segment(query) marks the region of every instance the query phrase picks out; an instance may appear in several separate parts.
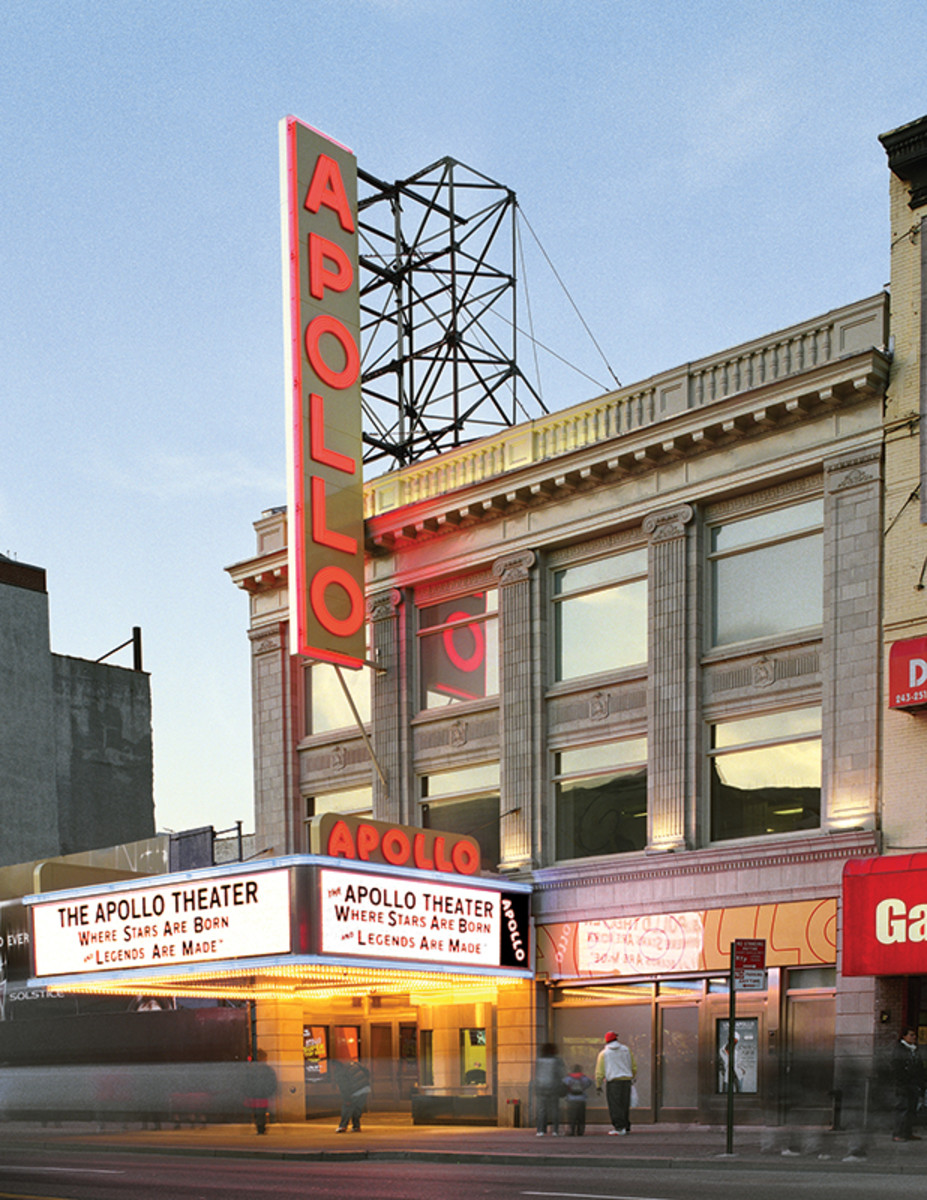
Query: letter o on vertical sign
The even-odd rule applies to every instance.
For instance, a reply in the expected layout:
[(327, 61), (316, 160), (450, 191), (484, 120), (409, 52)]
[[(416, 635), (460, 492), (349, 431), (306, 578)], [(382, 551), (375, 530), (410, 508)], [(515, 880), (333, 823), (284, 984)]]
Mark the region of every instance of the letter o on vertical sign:
[[(344, 569), (330, 564), (316, 572), (310, 586), (310, 600), (314, 614), (324, 628), (334, 635), (341, 637), (349, 636), (358, 630), (363, 622), (365, 614), (365, 603), (363, 593), (351, 575)], [(349, 615), (341, 619), (330, 612), (327, 604), (326, 593), (330, 586), (340, 586), (348, 597), (351, 607)]]
[[(321, 380), (334, 389), (341, 390), (352, 387), (357, 380), (360, 368), (359, 352), (352, 336), (348, 329), (333, 316), (324, 314), (316, 317), (307, 325), (305, 335), (305, 347), (311, 366)], [(339, 342), (345, 355), (345, 366), (339, 371), (333, 370), (326, 362), (322, 355), (320, 344), (321, 336), (327, 332)]]

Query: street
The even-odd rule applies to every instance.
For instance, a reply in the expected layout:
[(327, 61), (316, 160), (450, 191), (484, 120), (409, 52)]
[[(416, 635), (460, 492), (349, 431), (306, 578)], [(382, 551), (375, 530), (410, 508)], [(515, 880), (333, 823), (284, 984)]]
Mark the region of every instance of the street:
[(113, 1153), (102, 1147), (92, 1154), (51, 1149), (10, 1151), (0, 1154), (0, 1200), (157, 1200), (244, 1200), (255, 1196), (302, 1197), (337, 1200), (360, 1195), (367, 1200), (421, 1200), (422, 1196), (450, 1200), (518, 1200), (530, 1197), (558, 1200), (744, 1200), (771, 1200), (813, 1194), (816, 1200), (913, 1200), (924, 1195), (923, 1173), (902, 1174), (869, 1168), (853, 1169), (837, 1164), (810, 1169), (783, 1164), (742, 1167), (732, 1162), (681, 1167), (624, 1165), (606, 1168), (573, 1164), (558, 1166), (532, 1164), (529, 1154), (524, 1164), (388, 1161), (297, 1162), (160, 1154)]

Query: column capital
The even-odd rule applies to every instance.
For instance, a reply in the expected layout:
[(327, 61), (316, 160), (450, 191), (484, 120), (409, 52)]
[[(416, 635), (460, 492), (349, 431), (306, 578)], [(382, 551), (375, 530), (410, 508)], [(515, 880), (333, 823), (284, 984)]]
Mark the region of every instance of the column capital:
[(369, 613), (371, 621), (379, 621), (393, 617), (404, 600), (400, 590), (394, 588), (372, 595), (369, 600)]
[(502, 586), (528, 580), (532, 568), (536, 562), (536, 554), (531, 549), (514, 554), (502, 557), (494, 561), (492, 565), (493, 576), (497, 578)]
[(682, 537), (685, 533), (685, 527), (692, 519), (694, 515), (694, 509), (689, 504), (682, 504), (669, 509), (664, 509), (646, 516), (643, 521), (643, 529), (653, 544)]

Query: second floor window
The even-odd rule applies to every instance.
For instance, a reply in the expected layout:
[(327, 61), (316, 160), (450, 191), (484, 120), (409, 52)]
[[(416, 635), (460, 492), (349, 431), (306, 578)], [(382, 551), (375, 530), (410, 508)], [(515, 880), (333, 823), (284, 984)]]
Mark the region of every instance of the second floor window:
[(500, 860), (500, 771), (498, 762), (482, 765), (462, 768), (430, 774), (421, 778), (422, 812), (422, 824), (424, 828), (474, 837), (480, 845), (482, 870), (495, 871)]
[[(304, 736), (324, 733), (332, 730), (356, 726), (355, 718), (333, 666), (329, 663), (313, 662), (304, 666), (305, 708), (305, 725)], [(341, 676), (353, 700), (362, 723), (369, 724), (371, 717), (371, 671), (365, 667), (357, 670), (341, 668)]]

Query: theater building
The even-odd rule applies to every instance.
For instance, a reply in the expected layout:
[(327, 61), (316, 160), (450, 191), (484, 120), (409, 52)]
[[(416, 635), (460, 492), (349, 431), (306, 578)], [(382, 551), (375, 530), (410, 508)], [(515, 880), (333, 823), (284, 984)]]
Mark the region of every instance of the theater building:
[[(820, 317), (376, 479), (364, 486), (369, 666), (342, 672), (292, 653), (288, 617), (287, 511), (269, 510), (256, 522), (257, 552), (229, 571), (249, 597), (253, 676), (256, 841), (266, 855), (307, 853), (313, 819), (330, 812), (470, 835), (480, 843), (484, 872), (532, 885), (539, 986), (515, 1023), (491, 1003), (465, 1021), (497, 1029), (486, 1067), (499, 1114), (510, 1099), (528, 1099), (536, 1042), (550, 1036), (589, 1070), (606, 1028), (628, 1039), (639, 1063), (640, 1120), (715, 1120), (723, 1110), (721, 1047), (727, 1036), (727, 948), (733, 935), (767, 939), (768, 984), (737, 1011), (741, 1120), (766, 1119), (802, 1094), (808, 1117), (827, 1112), (831, 1064), (840, 1053), (849, 1007), (872, 1006), (871, 981), (854, 981), (848, 1002), (837, 968), (839, 895), (845, 862), (877, 853), (882, 493), (882, 406), (889, 373), (887, 296), (875, 295)], [(414, 1050), (396, 1023), (387, 1048), (394, 1063)], [(360, 1022), (365, 1054), (385, 1035)], [(421, 1021), (413, 1073), (423, 1087)], [(363, 996), (354, 1011), (374, 1014)]]

